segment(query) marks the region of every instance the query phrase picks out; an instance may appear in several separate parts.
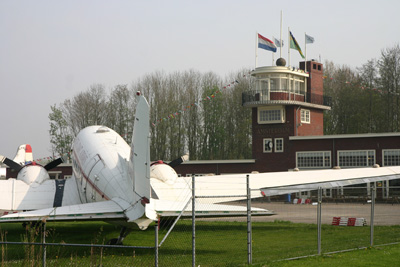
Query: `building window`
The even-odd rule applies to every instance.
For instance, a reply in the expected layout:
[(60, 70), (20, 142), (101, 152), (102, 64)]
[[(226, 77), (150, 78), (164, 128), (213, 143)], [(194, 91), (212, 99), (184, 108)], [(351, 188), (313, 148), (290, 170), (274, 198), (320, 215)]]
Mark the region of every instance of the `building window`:
[(329, 151), (311, 151), (307, 152), (296, 152), (296, 166), (299, 168), (330, 168), (331, 166), (331, 152)]
[(301, 110), (301, 123), (310, 123), (310, 110), (302, 109)]
[(284, 151), (284, 147), (283, 145), (284, 143), (284, 139), (282, 138), (275, 138), (274, 140), (275, 144), (274, 146), (275, 148), (275, 152), (282, 152)]
[(61, 171), (50, 171), (48, 172), (50, 179), (57, 179), (57, 181), (60, 177), (62, 173)]
[(273, 147), (273, 143), (271, 138), (264, 138), (263, 141), (263, 151), (264, 153), (268, 153), (272, 152)]
[(338, 151), (338, 165), (341, 167), (364, 167), (373, 166), (375, 163), (375, 150), (350, 150), (346, 151)]
[(259, 124), (276, 123), (284, 123), (285, 119), (284, 109), (280, 106), (276, 107), (272, 106), (273, 107), (266, 107), (258, 108), (258, 122)]
[(399, 166), (400, 164), (400, 149), (391, 149), (387, 150), (384, 150), (382, 151), (383, 155), (383, 166)]

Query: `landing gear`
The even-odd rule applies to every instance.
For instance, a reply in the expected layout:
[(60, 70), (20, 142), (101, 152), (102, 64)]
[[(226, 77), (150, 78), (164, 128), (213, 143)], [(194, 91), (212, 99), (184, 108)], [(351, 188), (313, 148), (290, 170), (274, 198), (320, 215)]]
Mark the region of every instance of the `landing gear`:
[(107, 243), (107, 245), (123, 245), (123, 241), (126, 236), (131, 232), (131, 229), (129, 229), (126, 227), (122, 227), (119, 237), (117, 238), (110, 239)]

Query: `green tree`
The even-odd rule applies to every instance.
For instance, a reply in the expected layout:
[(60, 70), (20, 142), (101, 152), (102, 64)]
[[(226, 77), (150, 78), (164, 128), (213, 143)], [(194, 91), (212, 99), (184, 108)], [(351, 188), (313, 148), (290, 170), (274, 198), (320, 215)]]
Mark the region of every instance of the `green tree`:
[(51, 147), (53, 155), (57, 154), (61, 156), (69, 155), (73, 139), (73, 136), (68, 129), (68, 125), (66, 121), (63, 116), (63, 111), (55, 105), (51, 107), (51, 113), (49, 114), (50, 126), (50, 131), (49, 129)]

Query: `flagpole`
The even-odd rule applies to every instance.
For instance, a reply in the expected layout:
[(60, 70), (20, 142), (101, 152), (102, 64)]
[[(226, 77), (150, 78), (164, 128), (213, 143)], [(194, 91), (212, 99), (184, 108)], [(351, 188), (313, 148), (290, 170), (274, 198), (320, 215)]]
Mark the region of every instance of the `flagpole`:
[[(307, 75), (307, 43), (306, 32), (305, 35), (305, 72)], [(308, 79), (306, 77), (304, 84), (305, 95), (306, 101), (308, 101), (307, 96), (307, 83)], [(310, 75), (309, 76), (310, 78)]]
[(280, 26), (280, 58), (282, 58), (282, 45), (283, 47), (282, 43), (283, 45), (282, 40), (282, 21), (283, 11), (281, 10)]
[(257, 68), (258, 62), (258, 33), (256, 30), (256, 35), (255, 50), (255, 68)]
[(307, 74), (307, 43), (306, 32), (305, 35), (305, 71)]
[(291, 65), (290, 50), (291, 43), (290, 34), (290, 29), (288, 26), (288, 43), (289, 41), (288, 46), (288, 67), (292, 66)]
[(272, 52), (272, 65), (270, 66), (274, 66), (274, 52)]

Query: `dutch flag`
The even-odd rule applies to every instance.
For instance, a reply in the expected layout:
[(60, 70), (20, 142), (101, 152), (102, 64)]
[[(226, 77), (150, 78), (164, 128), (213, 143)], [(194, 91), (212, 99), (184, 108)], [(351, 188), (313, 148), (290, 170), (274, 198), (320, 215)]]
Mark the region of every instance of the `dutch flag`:
[(277, 50), (277, 46), (272, 41), (265, 37), (259, 34), (258, 35), (258, 48), (264, 49), (267, 50), (274, 52), (278, 51)]

